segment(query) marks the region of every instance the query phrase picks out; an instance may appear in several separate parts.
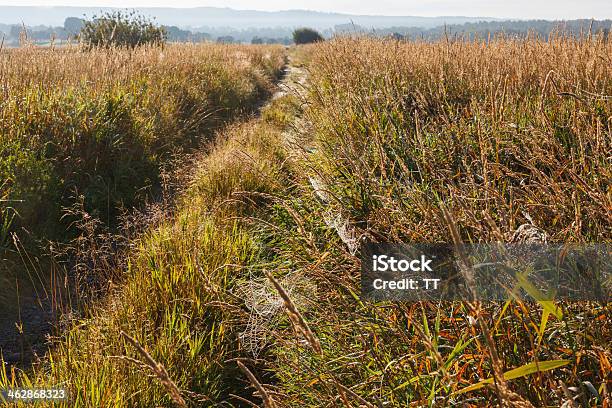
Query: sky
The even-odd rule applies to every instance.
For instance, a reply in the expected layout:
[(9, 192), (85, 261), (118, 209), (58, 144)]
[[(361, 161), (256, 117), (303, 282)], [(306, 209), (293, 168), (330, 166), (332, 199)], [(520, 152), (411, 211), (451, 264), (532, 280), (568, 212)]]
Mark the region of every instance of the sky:
[(226, 7), (241, 9), (274, 11), (292, 9), (301, 9), (354, 14), (389, 15), (447, 16), (452, 15), (531, 19), (535, 18), (550, 19), (572, 19), (579, 18), (612, 19), (612, 0), (412, 0), (374, 0), (370, 1), (358, 0), (205, 0), (60, 0), (0, 0), (0, 5), (24, 6), (29, 5), (52, 6), (137, 7), (194, 7), (203, 6)]

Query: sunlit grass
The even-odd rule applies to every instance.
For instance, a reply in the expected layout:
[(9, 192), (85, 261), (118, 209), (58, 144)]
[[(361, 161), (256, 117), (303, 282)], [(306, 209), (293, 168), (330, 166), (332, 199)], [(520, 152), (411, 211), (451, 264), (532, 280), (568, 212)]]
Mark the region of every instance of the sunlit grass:
[[(262, 236), (283, 271), (293, 271), (318, 284), (317, 298), (303, 310), (323, 349), (319, 354), (293, 336), (292, 328), (278, 329), (270, 343), (269, 366), (275, 373), (274, 389), (282, 389), (284, 406), (349, 406), (353, 403), (398, 406), (446, 406), (465, 403), (477, 405), (558, 406), (574, 396), (584, 404), (602, 403), (608, 396), (610, 306), (593, 302), (517, 303), (475, 305), (464, 302), (402, 304), (359, 301), (360, 263), (345, 244), (353, 239), (378, 242), (451, 242), (451, 224), (455, 226), (464, 242), (509, 242), (520, 225), (532, 223), (547, 233), (549, 242), (609, 242), (611, 236), (609, 180), (612, 176), (609, 155), (611, 147), (612, 85), (610, 65), (601, 63), (611, 53), (610, 42), (601, 37), (580, 40), (553, 36), (550, 41), (499, 39), (486, 43), (449, 42), (421, 43), (344, 38), (312, 47), (306, 60), (311, 84), (302, 116), (298, 189), (277, 208)], [(506, 385), (486, 387), (496, 370), (506, 378)]]
[[(600, 63), (611, 54), (610, 43), (602, 38), (578, 40), (554, 36), (551, 41), (498, 39), (487, 43), (408, 43), (367, 39), (338, 39), (299, 50), (296, 58), (311, 74), (306, 92), (277, 99), (262, 111), (262, 118), (228, 128), (196, 165), (176, 206), (133, 242), (122, 280), (105, 302), (95, 305), (60, 338), (47, 359), (26, 373), (0, 372), (0, 384), (54, 384), (67, 386), (79, 406), (173, 406), (171, 395), (162, 378), (141, 362), (144, 356), (120, 335), (123, 331), (136, 339), (155, 361), (161, 363), (187, 403), (194, 406), (246, 405), (242, 399), (285, 407), (352, 406), (559, 406), (573, 398), (585, 406), (601, 405), (608, 398), (610, 306), (593, 302), (419, 303), (376, 303), (360, 300), (360, 260), (347, 245), (352, 239), (383, 242), (449, 242), (454, 229), (463, 242), (509, 242), (520, 225), (531, 222), (547, 233), (549, 240), (581, 243), (610, 241), (610, 142), (612, 78), (611, 65)], [(257, 307), (271, 314), (257, 321)], [(266, 286), (270, 273), (275, 277), (270, 290)]]
[[(171, 157), (194, 148), (210, 139), (215, 129), (229, 119), (249, 112), (270, 89), (271, 80), (278, 75), (283, 59), (280, 47), (252, 47), (209, 45), (169, 45), (164, 47), (142, 47), (135, 49), (95, 49), (87, 52), (78, 47), (55, 49), (24, 48), (0, 51), (0, 84), (3, 95), (0, 110), (0, 214), (4, 214), (10, 204), (18, 214), (14, 221), (13, 231), (22, 226), (35, 233), (36, 237), (60, 239), (65, 238), (67, 228), (73, 220), (69, 217), (60, 222), (63, 207), (71, 206), (83, 195), (84, 209), (107, 224), (112, 224), (121, 208), (135, 206), (159, 192), (161, 166)], [(4, 231), (10, 214), (1, 216)]]

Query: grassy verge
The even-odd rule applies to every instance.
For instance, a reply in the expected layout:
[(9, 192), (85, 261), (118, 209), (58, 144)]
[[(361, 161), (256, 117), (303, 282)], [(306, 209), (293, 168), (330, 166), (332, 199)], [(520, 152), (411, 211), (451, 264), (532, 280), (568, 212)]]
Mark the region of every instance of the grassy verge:
[[(2, 105), (0, 170), (3, 244), (10, 244), (9, 234), (29, 230), (37, 238), (66, 240), (71, 237), (74, 218), (62, 217), (63, 207), (80, 202), (88, 220), (101, 219), (104, 225), (113, 225), (121, 208), (142, 205), (159, 191), (162, 168), (169, 160), (211, 140), (216, 130), (231, 120), (235, 121), (253, 111), (265, 96), (269, 95), (284, 63), (283, 48), (273, 46), (251, 47), (210, 45), (159, 48), (120, 49), (83, 51), (75, 49), (50, 50), (28, 49), (4, 51), (0, 56), (2, 78), (7, 96)], [(147, 377), (134, 370), (134, 386), (123, 391), (112, 362), (106, 370), (99, 362), (120, 353), (117, 342), (120, 328), (133, 335), (134, 327), (119, 327), (123, 320), (139, 324), (131, 318), (140, 312), (157, 322), (157, 313), (171, 319), (167, 333), (171, 338), (185, 328), (180, 304), (167, 316), (164, 303), (150, 302), (158, 296), (140, 289), (145, 282), (168, 289), (168, 305), (183, 299), (175, 298), (186, 284), (183, 278), (193, 281), (200, 275), (186, 277), (181, 268), (153, 259), (165, 247), (168, 234), (176, 234), (182, 227), (168, 223), (144, 236), (130, 248), (151, 248), (149, 259), (143, 249), (131, 254), (126, 269), (110, 271), (118, 265), (105, 262), (115, 247), (108, 245), (97, 254), (105, 259), (90, 257), (83, 266), (103, 274), (92, 279), (114, 279), (107, 286), (126, 284), (119, 299), (108, 300), (110, 310), (95, 304), (83, 312), (84, 320), (76, 325), (91, 323), (91, 333), (78, 328), (71, 332), (72, 322), (62, 325), (62, 343), (49, 361), (51, 372), (37, 371), (32, 380), (61, 384), (68, 379), (77, 402), (89, 406), (127, 403), (143, 384), (150, 385)], [(219, 243), (221, 235), (238, 228), (219, 213), (202, 225), (196, 224), (207, 209), (194, 207), (194, 211), (187, 209), (177, 210), (177, 216), (192, 223), (191, 241), (176, 237), (176, 243), (186, 250), (189, 245), (219, 248), (218, 263), (228, 259), (245, 262), (251, 250), (248, 238), (239, 236)], [(216, 316), (198, 302), (191, 311), (195, 320), (206, 318), (192, 328), (195, 334), (181, 340), (180, 352), (189, 347), (192, 364), (207, 372), (199, 349), (217, 342)], [(176, 380), (188, 379), (189, 387), (209, 393), (214, 398), (224, 380), (216, 358), (218, 350), (210, 349), (210, 374), (186, 375)], [(176, 254), (173, 259), (195, 274), (203, 273), (202, 269), (193, 269), (191, 254), (184, 258)], [(159, 391), (152, 387), (144, 401), (163, 400)], [(174, 274), (175, 290), (163, 282), (170, 268)], [(18, 376), (8, 377), (9, 365), (3, 366), (3, 385), (15, 380)], [(10, 304), (24, 300), (2, 293), (2, 301)], [(160, 350), (174, 347), (168, 339), (159, 344)], [(210, 336), (199, 333), (212, 325), (214, 334)], [(7, 260), (8, 282), (15, 278)], [(153, 265), (158, 275), (150, 275), (148, 265)], [(81, 299), (71, 299), (72, 305), (81, 305)], [(198, 203), (213, 203), (202, 198)], [(82, 342), (87, 338), (91, 349)], [(35, 270), (43, 267), (31, 264)], [(229, 272), (221, 269), (220, 276)]]
[[(184, 399), (192, 404), (210, 405), (230, 399), (229, 393), (245, 395), (236, 364), (226, 360), (241, 356), (238, 335), (241, 321), (246, 320), (243, 304), (234, 291), (237, 282), (244, 281), (246, 269), (260, 261), (261, 250), (250, 229), (240, 220), (247, 214), (253, 214), (263, 203), (261, 194), (277, 194), (285, 176), (283, 169), (284, 158), (278, 129), (261, 123), (249, 122), (231, 128), (221, 135), (212, 150), (199, 165), (173, 216), (162, 220), (135, 242), (121, 288), (103, 305), (96, 305), (88, 311), (86, 318), (73, 322), (68, 332), (64, 333), (47, 360), (30, 374), (13, 377), (6, 371), (0, 383), (4, 385), (16, 380), (26, 384), (61, 384), (69, 389), (74, 400), (68, 406), (172, 406), (172, 397), (168, 387), (178, 386)], [(168, 382), (159, 381), (138, 350), (123, 336), (122, 331), (136, 339), (155, 361), (162, 363), (168, 375)], [(237, 199), (241, 192), (249, 192), (250, 200)]]
[(4, 93), (0, 113), (0, 244), (6, 244), (7, 233), (28, 229), (37, 238), (65, 239), (73, 217), (62, 217), (63, 207), (71, 207), (81, 196), (85, 212), (111, 226), (122, 208), (130, 208), (159, 193), (161, 167), (171, 157), (193, 148), (212, 136), (213, 132), (229, 119), (253, 109), (260, 99), (268, 92), (283, 63), (282, 49), (278, 47), (252, 47), (205, 45), (170, 45), (165, 47), (84, 51), (79, 48), (47, 49), (28, 48), (2, 51), (0, 55), (0, 82)]
[[(527, 224), (551, 242), (610, 242), (610, 181), (612, 168), (609, 161), (612, 105), (608, 96), (612, 93), (609, 66), (597, 63), (601, 55), (610, 54), (610, 42), (600, 37), (581, 41), (558, 37), (550, 41), (500, 39), (487, 44), (455, 42), (411, 43), (365, 39), (340, 39), (319, 45), (307, 60), (311, 83), (303, 114), (301, 136), (297, 186), (272, 217), (267, 240), (280, 269), (317, 284), (316, 301), (304, 304), (303, 312), (322, 349), (295, 339), (292, 326), (277, 326), (269, 343), (269, 367), (275, 374), (274, 389), (282, 406), (407, 406), (449, 406), (455, 404), (523, 406), (558, 406), (572, 398), (585, 406), (603, 403), (608, 397), (610, 305), (586, 302), (558, 304), (553, 316), (543, 303), (376, 303), (360, 301), (360, 262), (353, 254), (362, 242), (449, 242), (454, 227), (464, 242), (508, 242), (522, 238), (515, 231)], [(497, 375), (497, 386), (479, 382)]]

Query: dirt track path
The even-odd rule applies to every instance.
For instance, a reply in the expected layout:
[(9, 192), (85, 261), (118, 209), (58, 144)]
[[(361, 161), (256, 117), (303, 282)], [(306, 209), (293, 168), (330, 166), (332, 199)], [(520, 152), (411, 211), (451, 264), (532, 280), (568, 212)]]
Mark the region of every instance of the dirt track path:
[(287, 65), (284, 71), (284, 76), (279, 85), (279, 90), (273, 95), (272, 100), (277, 99), (286, 95), (291, 94), (299, 97), (304, 95), (307, 91), (308, 74), (306, 70), (295, 63), (295, 59), (289, 55)]
[[(11, 265), (5, 261), (0, 253), (0, 364), (26, 366), (38, 356), (42, 356), (46, 352), (48, 345), (47, 336), (54, 331), (54, 326), (57, 321), (57, 314), (53, 312), (50, 302), (42, 287), (35, 289), (27, 277), (15, 278), (11, 272)], [(279, 81), (277, 91), (269, 98), (262, 101), (258, 114), (274, 100), (288, 94), (297, 94), (305, 92), (307, 73), (303, 68), (296, 67), (290, 58)], [(1, 305), (13, 305), (8, 308)]]

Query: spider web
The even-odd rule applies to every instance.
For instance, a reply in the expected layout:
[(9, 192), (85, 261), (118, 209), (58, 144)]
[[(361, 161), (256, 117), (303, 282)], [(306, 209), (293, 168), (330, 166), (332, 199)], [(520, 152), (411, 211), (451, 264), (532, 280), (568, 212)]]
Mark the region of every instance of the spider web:
[[(271, 331), (278, 324), (284, 313), (284, 302), (270, 281), (264, 276), (254, 276), (252, 268), (249, 272), (249, 280), (237, 290), (237, 296), (244, 300), (246, 306), (249, 310), (249, 318), (245, 329), (239, 336), (239, 340), (243, 348), (252, 354), (256, 360), (259, 354), (266, 344)], [(314, 285), (294, 270), (278, 280), (281, 285), (298, 308), (305, 306), (310, 295), (314, 294)]]

